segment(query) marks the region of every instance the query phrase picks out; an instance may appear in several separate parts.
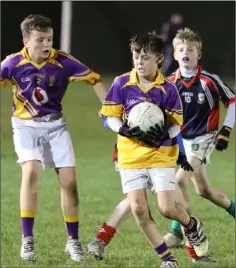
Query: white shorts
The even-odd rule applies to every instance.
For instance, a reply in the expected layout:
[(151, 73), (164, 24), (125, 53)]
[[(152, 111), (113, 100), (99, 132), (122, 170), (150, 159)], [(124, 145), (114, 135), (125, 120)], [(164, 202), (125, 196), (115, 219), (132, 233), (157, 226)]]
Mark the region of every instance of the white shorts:
[(114, 161), (114, 168), (116, 172), (119, 172), (118, 162), (116, 161)]
[(183, 139), (183, 142), (187, 158), (191, 157), (195, 157), (202, 161), (206, 160), (206, 164), (210, 164), (210, 156), (214, 148), (214, 143), (217, 132), (213, 132), (208, 134), (197, 137), (193, 139), (188, 139), (190, 140)]
[(53, 168), (68, 167), (75, 167), (75, 158), (71, 138), (66, 126), (66, 123), (64, 117), (54, 121), (50, 122), (36, 122), (32, 120), (26, 120), (15, 117), (12, 117), (13, 134), (13, 138), (15, 150), (18, 157), (18, 163), (21, 164), (27, 161), (33, 160), (37, 160), (41, 162), (43, 168), (49, 167)]
[(145, 189), (149, 189), (156, 193), (163, 191), (170, 190), (175, 190), (175, 168), (151, 168), (147, 169), (120, 169), (120, 174), (122, 182), (123, 193), (125, 194), (134, 190)]

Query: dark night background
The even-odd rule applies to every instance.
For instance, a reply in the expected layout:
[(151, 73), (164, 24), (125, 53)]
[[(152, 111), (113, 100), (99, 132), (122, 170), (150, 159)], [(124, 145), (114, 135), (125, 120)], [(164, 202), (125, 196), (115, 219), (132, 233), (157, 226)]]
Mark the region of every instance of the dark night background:
[[(201, 1), (195, 2), (190, 1), (176, 2), (163, 2), (159, 1), (153, 2), (132, 2), (73, 2), (73, 23), (71, 53), (91, 68), (100, 73), (107, 73), (118, 74), (128, 71), (131, 67), (131, 59), (128, 44), (130, 37), (137, 32), (155, 30), (159, 32), (163, 23), (168, 19), (171, 13), (178, 12), (182, 14), (184, 19), (184, 25), (200, 33), (203, 39), (203, 65), (205, 70), (227, 77), (233, 77), (235, 73), (235, 2), (211, 2), (205, 2)], [(48, 16), (52, 19), (55, 30), (55, 40), (54, 47), (59, 49), (60, 41), (61, 2), (32, 1), (32, 2), (4, 2), (1, 2), (1, 32), (2, 36), (1, 49), (1, 56), (3, 59), (6, 55), (17, 51), (22, 48), (21, 34), (19, 25), (23, 19), (29, 14), (36, 13)]]

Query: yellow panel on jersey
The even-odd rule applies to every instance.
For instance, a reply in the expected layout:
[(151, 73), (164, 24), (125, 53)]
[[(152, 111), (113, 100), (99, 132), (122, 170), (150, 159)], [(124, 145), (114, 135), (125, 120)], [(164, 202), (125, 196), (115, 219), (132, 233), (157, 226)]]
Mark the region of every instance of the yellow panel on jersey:
[(13, 87), (12, 85), (13, 98), (14, 108), (13, 115), (19, 117), (23, 119), (29, 119), (37, 115), (37, 112), (27, 99), (22, 95), (22, 90), (15, 79), (12, 79), (12, 81)]
[(101, 112), (104, 116), (115, 117), (121, 118), (122, 120), (123, 110), (123, 105), (117, 104), (108, 104), (104, 103), (102, 107)]
[(93, 85), (100, 79), (100, 75), (90, 70), (88, 70), (83, 73), (77, 76), (74, 76), (69, 78), (69, 82), (76, 82), (83, 81), (88, 83), (92, 85)]
[(182, 110), (178, 110), (172, 111), (165, 110), (165, 112), (173, 124), (180, 125), (180, 127), (183, 123), (183, 114)]
[(24, 101), (18, 97), (17, 96), (18, 94), (16, 93), (17, 89), (17, 88), (13, 86), (12, 90), (13, 92), (13, 104), (14, 102), (13, 108), (14, 108), (13, 112), (13, 116), (19, 117), (23, 119), (27, 119), (32, 118), (32, 116), (29, 111), (25, 108), (24, 103)]
[(117, 146), (118, 150), (119, 168), (123, 169), (138, 168), (166, 167), (175, 167), (177, 158), (179, 153), (179, 148), (177, 143), (175, 139), (161, 142), (159, 148), (153, 148), (145, 145), (145, 144), (134, 139), (129, 139), (125, 137), (118, 135), (118, 139)]

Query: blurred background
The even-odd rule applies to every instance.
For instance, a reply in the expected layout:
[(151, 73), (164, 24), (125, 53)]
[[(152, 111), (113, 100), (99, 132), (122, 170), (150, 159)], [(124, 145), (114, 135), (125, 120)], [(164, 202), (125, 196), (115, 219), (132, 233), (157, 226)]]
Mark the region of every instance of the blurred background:
[[(20, 23), (29, 14), (41, 14), (49, 17), (53, 20), (55, 36), (54, 48), (64, 48), (91, 68), (100, 73), (108, 85), (114, 77), (130, 70), (132, 65), (128, 43), (131, 36), (139, 32), (155, 30), (165, 41), (165, 72), (170, 72), (176, 68), (173, 61), (171, 41), (179, 27), (188, 27), (200, 33), (203, 39), (203, 59), (201, 63), (207, 71), (216, 73), (233, 87), (235, 83), (235, 2), (202, 1), (166, 2), (157, 1), (149, 2), (72, 2), (72, 21), (68, 15), (62, 16), (62, 1), (33, 1), (25, 2), (1, 1), (1, 59), (22, 49), (22, 38), (20, 30)], [(80, 214), (81, 238), (85, 248), (92, 238), (100, 225), (105, 221), (118, 203), (124, 198), (118, 173), (114, 171), (112, 160), (112, 152), (117, 136), (111, 131), (104, 129), (97, 115), (101, 105), (90, 85), (83, 83), (71, 83), (63, 101), (63, 109), (72, 138), (76, 157), (77, 173), (80, 196)], [(24, 267), (19, 257), (19, 242), (21, 238), (19, 219), (19, 192), (21, 180), (20, 166), (16, 164), (16, 157), (12, 140), (11, 113), (12, 93), (9, 87), (1, 90), (1, 193), (1, 267)], [(46, 170), (43, 174), (40, 182), (39, 201), (35, 232), (38, 256), (36, 267), (83, 267), (72, 263), (63, 253), (65, 235), (59, 202), (59, 186), (54, 170)], [(87, 257), (83, 268), (100, 268), (157, 267), (157, 257), (147, 245), (146, 241), (131, 217), (122, 226), (111, 246), (107, 251), (105, 260), (101, 263)], [(218, 267), (235, 267), (235, 227), (234, 222), (226, 216), (226, 212), (198, 197), (195, 193), (192, 185), (190, 185), (193, 212), (203, 220), (211, 245), (211, 251), (220, 262)], [(208, 173), (214, 186), (227, 194), (231, 199), (235, 199), (235, 133), (233, 129), (229, 148), (224, 152), (215, 152), (212, 157), (212, 164), (208, 168)], [(154, 218), (163, 234), (169, 231), (170, 223), (157, 212), (154, 195), (149, 195), (150, 205)], [(190, 262), (182, 250), (175, 250), (174, 254), (184, 267), (195, 268), (200, 266)], [(222, 105), (221, 124), (226, 111)], [(68, 24), (68, 29), (61, 27)]]
[[(78, 1), (73, 3), (71, 41), (71, 53), (91, 68), (104, 75), (107, 74), (116, 75), (128, 71), (131, 67), (131, 59), (128, 45), (130, 37), (139, 32), (154, 30), (162, 36), (166, 44), (166, 66), (164, 66), (166, 72), (171, 72), (175, 67), (172, 58), (171, 43), (176, 31), (179, 27), (188, 27), (200, 33), (203, 39), (203, 58), (202, 63), (207, 71), (216, 73), (224, 77), (234, 77), (235, 71), (235, 1), (208, 1), (184, 1), (172, 2), (168, 1), (164, 2), (160, 1), (146, 2), (120, 2), (116, 1), (112, 2), (84, 2)], [(1, 56), (3, 59), (6, 55), (20, 50), (22, 46), (21, 35), (19, 24), (28, 15), (34, 13), (42, 14), (51, 18), (54, 24), (55, 32), (55, 48), (60, 48), (61, 39), (67, 38), (65, 31), (61, 33), (62, 2), (58, 1), (42, 1), (22, 2), (4, 1), (1, 5), (2, 41), (4, 40), (1, 45)]]

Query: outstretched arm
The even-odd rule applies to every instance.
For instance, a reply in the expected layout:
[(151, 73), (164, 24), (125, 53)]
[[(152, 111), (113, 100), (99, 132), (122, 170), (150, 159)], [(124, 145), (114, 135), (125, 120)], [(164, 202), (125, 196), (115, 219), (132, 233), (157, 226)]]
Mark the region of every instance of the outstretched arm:
[(105, 84), (101, 81), (100, 80), (96, 82), (93, 86), (93, 88), (98, 98), (100, 99), (101, 103), (103, 103), (105, 99), (107, 92), (107, 90)]

